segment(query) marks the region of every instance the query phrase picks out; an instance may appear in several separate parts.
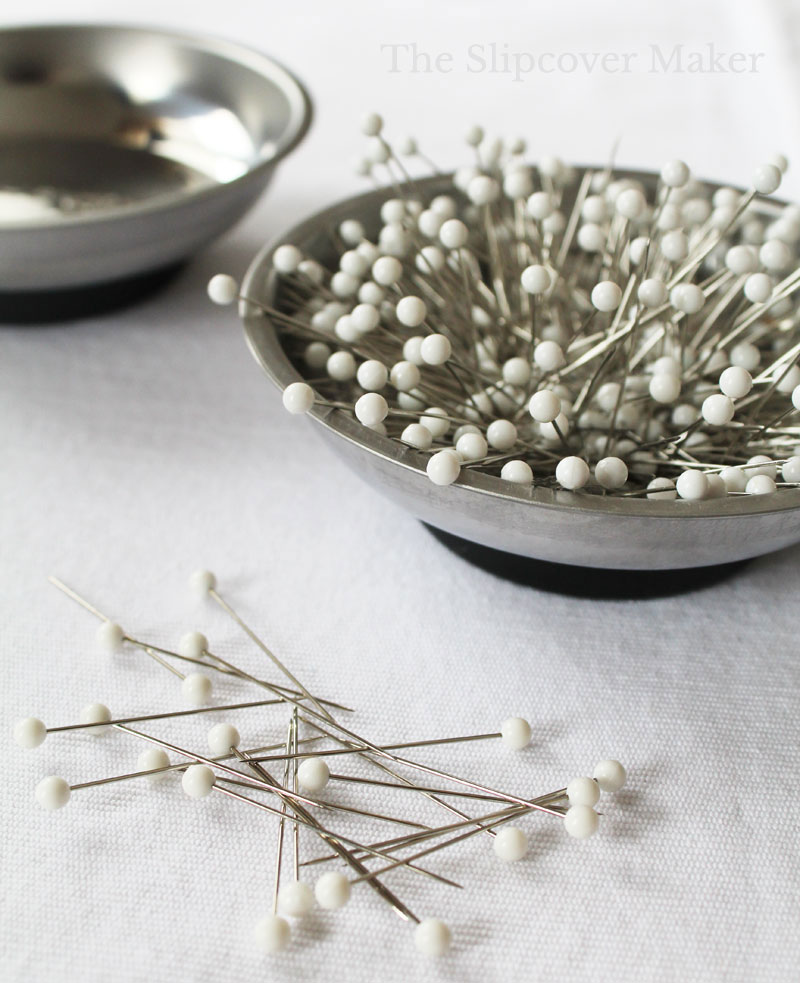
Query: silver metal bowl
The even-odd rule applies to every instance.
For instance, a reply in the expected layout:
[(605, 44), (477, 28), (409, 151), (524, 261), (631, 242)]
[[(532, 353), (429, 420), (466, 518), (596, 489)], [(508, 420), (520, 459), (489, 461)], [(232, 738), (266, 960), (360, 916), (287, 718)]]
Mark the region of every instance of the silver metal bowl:
[[(499, 478), (466, 469), (454, 485), (439, 488), (426, 477), (426, 456), (391, 439), (377, 435), (340, 410), (315, 406), (309, 414), (332, 449), (358, 474), (392, 500), (429, 525), (464, 540), (504, 552), (555, 563), (615, 570), (659, 571), (727, 564), (774, 551), (800, 541), (800, 490), (784, 490), (771, 496), (738, 496), (701, 502), (652, 500), (583, 494), (540, 487), (515, 486)], [(243, 284), (244, 295), (280, 309), (280, 282), (270, 268), (276, 247), (289, 241), (323, 262), (331, 258), (330, 231), (346, 218), (358, 218), (369, 232), (378, 229), (380, 205), (394, 193), (390, 188), (352, 198), (313, 216), (261, 251), (253, 260)], [(283, 349), (276, 324), (252, 304), (240, 303), (247, 344), (271, 380), (282, 389), (303, 377)], [(451, 184), (450, 179), (434, 178), (418, 182), (423, 197), (434, 196)], [(619, 177), (633, 177), (651, 187), (657, 176), (646, 172), (618, 171)], [(777, 203), (763, 202), (764, 213), (775, 213)]]
[(303, 137), (310, 120), (310, 103), (301, 85), (272, 59), (234, 43), (157, 30), (119, 26), (43, 26), (0, 30), (0, 292), (48, 291), (94, 285), (147, 273), (182, 261), (239, 219), (267, 186), (276, 164)]

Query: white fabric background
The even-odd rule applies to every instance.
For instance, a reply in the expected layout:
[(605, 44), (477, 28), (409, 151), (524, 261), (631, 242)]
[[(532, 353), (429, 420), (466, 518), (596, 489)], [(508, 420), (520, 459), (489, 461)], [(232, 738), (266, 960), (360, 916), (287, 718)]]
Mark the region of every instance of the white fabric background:
[[(796, 600), (800, 579), (797, 548), (754, 563), (733, 580), (693, 596), (634, 603), (581, 601), (551, 596), (501, 582), (462, 563), (330, 457), (305, 424), (287, 416), (247, 352), (233, 317), (206, 304), (203, 285), (215, 270), (242, 273), (258, 246), (292, 222), (358, 187), (349, 164), (360, 148), (356, 121), (368, 108), (384, 111), (392, 134), (414, 133), (437, 162), (457, 163), (460, 134), (474, 120), (501, 134), (527, 134), (535, 151), (600, 161), (621, 134), (620, 163), (650, 166), (684, 155), (699, 173), (744, 182), (760, 158), (779, 149), (800, 159), (800, 116), (794, 65), (798, 15), (786, 4), (711, 3), (534, 5), (505, 2), (282, 4), (260, 0), (118, 4), (34, 0), (3, 15), (8, 20), (121, 19), (211, 31), (249, 42), (279, 57), (307, 83), (317, 104), (314, 128), (253, 214), (196, 261), (165, 293), (125, 312), (65, 326), (0, 330), (1, 548), (0, 682), (6, 723), (32, 712), (52, 725), (74, 721), (85, 702), (103, 699), (118, 713), (176, 708), (177, 684), (135, 652), (107, 658), (93, 646), (94, 621), (44, 582), (48, 572), (60, 574), (135, 633), (170, 644), (188, 628), (202, 628), (220, 651), (264, 674), (264, 660), (216, 610), (195, 606), (185, 579), (197, 565), (214, 568), (225, 592), (309, 686), (359, 708), (354, 727), (380, 741), (483, 731), (515, 712), (535, 722), (534, 746), (517, 757), (492, 744), (466, 746), (426, 757), (467, 775), (526, 793), (551, 790), (610, 754), (626, 762), (631, 777), (592, 841), (573, 843), (547, 818), (529, 818), (532, 855), (518, 866), (500, 867), (482, 837), (435, 859), (436, 869), (466, 884), (461, 893), (397, 873), (390, 882), (418, 913), (448, 919), (457, 938), (450, 958), (429, 965), (413, 949), (410, 930), (362, 886), (344, 912), (313, 915), (289, 952), (270, 960), (254, 950), (249, 933), (270, 901), (275, 822), (227, 799), (190, 802), (172, 785), (155, 792), (136, 782), (77, 793), (66, 810), (46, 815), (32, 799), (36, 780), (52, 772), (76, 782), (126, 770), (141, 749), (123, 735), (52, 737), (34, 753), (8, 748), (3, 782), (1, 978), (11, 981), (275, 980), (490, 981), (559, 977), (577, 981), (788, 981), (798, 979), (800, 879), (797, 773), (800, 762)], [(398, 41), (457, 52), (493, 40), (534, 50), (640, 50), (652, 43), (764, 51), (763, 72), (745, 76), (534, 76), (519, 85), (497, 75), (390, 75), (378, 45)], [(247, 744), (281, 738), (287, 714), (273, 710), (237, 717)], [(202, 746), (208, 717), (158, 730)], [(219, 697), (256, 698), (231, 684)], [(788, 193), (800, 191), (793, 169)]]

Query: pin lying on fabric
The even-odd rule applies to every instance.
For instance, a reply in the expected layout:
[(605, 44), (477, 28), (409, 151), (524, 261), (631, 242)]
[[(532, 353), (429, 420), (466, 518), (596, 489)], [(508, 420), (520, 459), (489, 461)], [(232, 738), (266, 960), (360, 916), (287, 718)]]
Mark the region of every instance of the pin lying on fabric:
[[(355, 886), (364, 883), (404, 920), (413, 924), (415, 945), (426, 955), (440, 955), (449, 947), (453, 933), (439, 918), (420, 918), (383, 879), (397, 870), (460, 889), (461, 884), (418, 862), (482, 833), (491, 838), (494, 856), (504, 863), (520, 862), (528, 852), (531, 834), (517, 821), (534, 814), (559, 819), (570, 837), (585, 838), (597, 831), (599, 818), (596, 808), (601, 792), (614, 792), (626, 783), (625, 769), (615, 760), (600, 761), (592, 777), (582, 776), (548, 795), (521, 796), (408, 757), (413, 748), (455, 748), (491, 740), (517, 752), (531, 744), (532, 728), (523, 717), (507, 717), (498, 731), (377, 744), (339, 722), (332, 711), (347, 708), (315, 697), (219, 595), (213, 575), (203, 572), (193, 578), (243, 629), (293, 687), (262, 680), (211, 649), (205, 636), (195, 631), (182, 636), (177, 653), (106, 628), (112, 622), (59, 581), (57, 585), (102, 620), (107, 634), (126, 643), (146, 645), (158, 664), (174, 656), (226, 674), (232, 680), (267, 690), (269, 698), (182, 710), (114, 716), (105, 704), (94, 703), (82, 708), (79, 722), (50, 727), (31, 716), (16, 725), (14, 737), (24, 747), (37, 747), (50, 734), (80, 732), (97, 736), (112, 729), (149, 745), (139, 756), (136, 771), (71, 784), (59, 776), (49, 775), (36, 785), (36, 799), (50, 812), (65, 807), (74, 792), (139, 778), (155, 781), (177, 771), (185, 797), (195, 800), (223, 796), (275, 817), (277, 830), (271, 905), (254, 929), (255, 942), (269, 954), (286, 948), (293, 936), (292, 919), (302, 918), (315, 903), (327, 911), (345, 907)], [(206, 732), (207, 751), (142, 731), (130, 724), (188, 721), (207, 713), (226, 714)], [(449, 812), (454, 819), (436, 826), (415, 811), (407, 814), (338, 800), (342, 791), (430, 803)], [(263, 725), (267, 707), (271, 717), (276, 706), (290, 710), (284, 741), (243, 749), (240, 726)], [(339, 817), (404, 826), (402, 834), (370, 842), (339, 829)], [(300, 829), (319, 840), (330, 853), (300, 860)], [(312, 886), (300, 877), (304, 869), (330, 860), (345, 864), (348, 873), (335, 869), (324, 871)], [(292, 878), (285, 877), (288, 828), (292, 839)], [(477, 816), (461, 810), (454, 801), (468, 808), (474, 801), (483, 811)], [(329, 768), (334, 759), (343, 768), (361, 766), (367, 774)], [(280, 764), (280, 780), (267, 769)], [(408, 776), (428, 776), (423, 784)]]

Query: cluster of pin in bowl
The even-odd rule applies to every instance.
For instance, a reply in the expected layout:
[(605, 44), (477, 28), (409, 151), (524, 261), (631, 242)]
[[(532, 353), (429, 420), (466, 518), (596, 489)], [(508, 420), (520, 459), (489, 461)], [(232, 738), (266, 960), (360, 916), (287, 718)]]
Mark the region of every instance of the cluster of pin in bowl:
[[(516, 822), (532, 815), (559, 820), (571, 838), (584, 839), (596, 833), (600, 818), (595, 808), (602, 792), (615, 793), (626, 783), (626, 769), (615, 759), (600, 760), (591, 777), (581, 776), (553, 792), (532, 797), (494, 788), (409, 756), (410, 749), (451, 748), (478, 742), (498, 742), (519, 753), (531, 743), (531, 725), (521, 717), (507, 718), (496, 732), (414, 740), (373, 741), (356, 733), (341, 717), (354, 711), (338, 703), (311, 693), (222, 596), (210, 571), (199, 571), (190, 578), (193, 590), (220, 606), (253, 642), (260, 656), (281, 674), (282, 681), (271, 681), (232, 663), (198, 631), (187, 632), (174, 649), (134, 636), (57, 578), (49, 581), (101, 621), (96, 636), (101, 647), (111, 653), (123, 648), (139, 652), (179, 681), (183, 701), (190, 709), (115, 715), (101, 702), (83, 707), (78, 722), (50, 727), (34, 716), (19, 720), (13, 733), (18, 746), (37, 749), (50, 734), (86, 734), (89, 740), (112, 729), (145, 747), (132, 771), (73, 783), (55, 774), (39, 780), (35, 797), (46, 811), (62, 809), (75, 793), (123, 782), (150, 782), (167, 796), (173, 791), (170, 776), (180, 776), (180, 786), (188, 799), (201, 800), (214, 793), (251, 810), (277, 837), (271, 909), (254, 925), (255, 943), (270, 954), (286, 948), (302, 919), (316, 906), (331, 911), (345, 907), (356, 884), (367, 887), (404, 920), (413, 924), (415, 946), (426, 956), (440, 956), (450, 948), (453, 936), (450, 927), (438, 917), (420, 917), (384, 881), (406, 873), (407, 878), (457, 887), (462, 885), (434, 869), (438, 852), (473, 838), (488, 839), (499, 862), (520, 862), (528, 852), (529, 834)], [(227, 715), (207, 732), (207, 747), (165, 739), (153, 730), (159, 723), (209, 713)], [(212, 705), (213, 676), (259, 688), (261, 699)], [(254, 747), (241, 734), (263, 733), (266, 728), (277, 740)], [(337, 789), (371, 794), (363, 805), (348, 804)], [(334, 864), (311, 885), (309, 875), (320, 863)], [(378, 810), (387, 797), (402, 804), (385, 813)], [(526, 787), (532, 784), (525, 755), (521, 761)], [(285, 853), (291, 853), (291, 873), (286, 873)], [(364, 825), (360, 832), (351, 825), (354, 818)], [(263, 825), (252, 830), (263, 838)], [(418, 805), (427, 808), (424, 822)]]
[[(281, 326), (283, 341), (308, 380), (287, 385), (282, 400), (292, 414), (327, 404), (353, 414), (365, 427), (427, 454), (427, 474), (437, 486), (454, 483), (463, 469), (477, 469), (517, 486), (534, 485), (592, 494), (697, 500), (736, 495), (786, 494), (800, 484), (800, 335), (794, 294), (799, 288), (800, 207), (763, 200), (778, 189), (788, 162), (782, 156), (756, 167), (749, 192), (694, 181), (686, 164), (676, 159), (665, 164), (656, 180), (616, 179), (609, 168), (577, 172), (552, 156), (527, 164), (524, 143), (486, 139), (478, 126), (467, 135), (475, 162), (456, 171), (447, 190), (427, 200), (408, 171), (407, 160), (426, 160), (412, 139), (395, 148), (385, 138), (381, 117), (371, 113), (362, 124), (370, 146), (360, 171), (387, 178), (395, 192), (380, 208), (380, 227), (370, 236), (361, 220), (346, 219), (330, 230), (337, 260), (327, 266), (288, 243), (274, 250), (273, 269), (280, 278), (280, 310), (243, 297)], [(220, 273), (209, 282), (210, 299), (225, 305), (240, 297), (237, 281)]]

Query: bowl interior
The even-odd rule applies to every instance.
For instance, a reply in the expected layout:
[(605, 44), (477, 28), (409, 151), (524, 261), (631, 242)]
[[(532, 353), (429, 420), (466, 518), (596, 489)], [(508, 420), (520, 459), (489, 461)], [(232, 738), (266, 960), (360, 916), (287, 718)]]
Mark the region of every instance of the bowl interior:
[(0, 31), (0, 227), (24, 227), (105, 217), (155, 198), (160, 202), (235, 181), (277, 160), (301, 138), (308, 122), (308, 102), (300, 85), (272, 59), (232, 43), (138, 28), (90, 26), (54, 26)]

